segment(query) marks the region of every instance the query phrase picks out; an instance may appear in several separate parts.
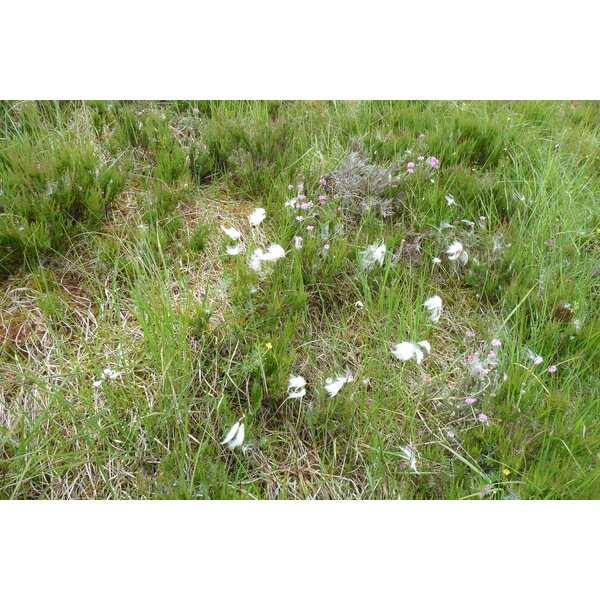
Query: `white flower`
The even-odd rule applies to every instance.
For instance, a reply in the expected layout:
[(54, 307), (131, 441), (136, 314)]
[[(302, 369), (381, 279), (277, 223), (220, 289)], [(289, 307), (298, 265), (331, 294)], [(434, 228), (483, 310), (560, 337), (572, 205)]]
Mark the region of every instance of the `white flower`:
[(240, 239), (241, 235), (242, 235), (241, 232), (234, 228), (228, 228), (221, 225), (221, 228), (225, 233), (227, 235), (234, 241)]
[(355, 304), (356, 307), (360, 309), (364, 308), (364, 304), (361, 301), (357, 301)]
[(220, 444), (227, 444), (229, 449), (233, 450), (243, 444), (245, 432), (244, 425), (241, 421), (243, 420), (241, 419), (233, 425), (224, 439)]
[(226, 249), (227, 254), (232, 255), (237, 255), (241, 253), (239, 252), (242, 252), (244, 248), (243, 244), (240, 243), (234, 246), (228, 246)]
[(103, 372), (98, 381), (94, 381), (92, 385), (95, 387), (100, 388), (103, 382), (107, 379), (113, 380), (117, 378), (121, 377), (121, 372), (108, 368), (104, 368)]
[(248, 217), (251, 226), (256, 226), (260, 224), (264, 220), (266, 216), (266, 212), (264, 208), (256, 208)]
[(412, 342), (403, 342), (396, 345), (392, 353), (398, 359), (405, 361), (415, 358), (417, 365), (421, 363), (424, 357), (424, 353), (420, 348), (424, 348), (428, 354), (431, 352), (431, 347), (428, 341), (424, 340), (416, 344)]
[(306, 380), (302, 376), (298, 376), (290, 375), (288, 387), (289, 394), (287, 399), (298, 398), (303, 397), (306, 393)]
[(442, 262), (440, 258), (436, 257), (434, 257), (432, 262), (435, 264), (440, 264)]
[(346, 375), (338, 375), (334, 378), (327, 378), (325, 388), (331, 397), (333, 397), (338, 393), (345, 383), (353, 382), (353, 377), (351, 373), (347, 371)]
[(365, 250), (360, 252), (361, 258), (361, 264), (362, 268), (369, 269), (373, 267), (377, 263), (382, 267), (386, 250), (385, 243), (378, 246), (376, 245), (371, 245)]
[(287, 207), (289, 207), (293, 208), (298, 201), (298, 199), (296, 196), (295, 198), (291, 198), (285, 201), (284, 205)]
[(249, 265), (252, 270), (259, 270), (263, 261), (275, 261), (285, 256), (285, 250), (278, 244), (271, 244), (266, 252), (259, 248), (256, 249), (250, 258)]
[(447, 194), (449, 195), (446, 195), (445, 199), (447, 203), (447, 206), (451, 206), (452, 205), (458, 206), (454, 198), (451, 194)]
[(442, 309), (442, 300), (439, 296), (435, 295), (424, 302), (424, 306), (431, 312), (431, 320), (434, 322), (438, 322), (441, 315)]
[(449, 247), (446, 251), (448, 255), (449, 260), (454, 261), (459, 260), (462, 264), (466, 263), (468, 259), (468, 255), (459, 241), (454, 241)]
[(400, 449), (402, 455), (409, 463), (411, 469), (416, 473), (418, 473), (416, 462), (416, 450), (410, 446), (401, 446)]

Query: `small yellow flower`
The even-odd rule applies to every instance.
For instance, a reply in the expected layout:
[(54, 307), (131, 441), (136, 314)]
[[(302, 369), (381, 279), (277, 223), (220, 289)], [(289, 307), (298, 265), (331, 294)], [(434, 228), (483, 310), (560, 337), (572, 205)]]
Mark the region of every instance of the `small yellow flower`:
[(272, 344), (269, 342), (265, 344), (265, 346), (268, 350), (272, 349)]
[(506, 477), (507, 476), (511, 474), (511, 472), (508, 468), (504, 468), (506, 469), (503, 469), (503, 473)]

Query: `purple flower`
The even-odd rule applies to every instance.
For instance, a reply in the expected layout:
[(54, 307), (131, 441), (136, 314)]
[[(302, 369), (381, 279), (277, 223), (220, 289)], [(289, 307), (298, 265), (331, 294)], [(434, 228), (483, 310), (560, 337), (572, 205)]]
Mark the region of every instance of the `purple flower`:
[(329, 244), (325, 244), (323, 248), (324, 250), (328, 250), (330, 249), (330, 245)]
[(197, 114), (200, 112), (200, 111), (198, 107), (194, 107), (193, 110), (194, 113)]
[(326, 200), (326, 196), (324, 195), (320, 195), (319, 198), (319, 200)]
[(492, 359), (496, 358), (496, 354), (492, 349), (488, 354), (488, 358)]
[(287, 189), (293, 189), (294, 187), (294, 185), (293, 184), (289, 184), (287, 187), (289, 188)]
[(447, 432), (447, 436), (450, 438), (454, 438), (455, 436), (454, 432), (450, 430), (448, 431)]
[(541, 356), (537, 356), (534, 360), (534, 364), (537, 365), (541, 364), (543, 362), (543, 358)]
[(554, 243), (553, 240), (547, 240), (549, 241), (544, 241), (544, 245), (547, 245), (548, 246), (553, 244)]
[(439, 161), (436, 157), (432, 156), (429, 160), (430, 163), (433, 168), (438, 169), (439, 167), (440, 162)]
[(321, 177), (320, 182), (322, 185), (326, 185), (327, 182), (326, 181), (323, 177), (322, 179)]
[(296, 217), (297, 222), (298, 221), (302, 221), (304, 220), (304, 216), (299, 215), (299, 216)]
[(299, 250), (300, 249), (302, 248), (302, 244), (303, 238), (299, 236), (296, 236), (295, 239), (295, 248)]
[(314, 229), (314, 225), (310, 225), (305, 228), (309, 231), (312, 231)]
[(469, 405), (471, 405), (476, 402), (476, 399), (471, 397), (469, 397), (465, 399), (465, 402)]
[(407, 165), (408, 168), (413, 168), (415, 167), (415, 163), (413, 162), (409, 162)]
[(298, 196), (298, 200), (306, 200), (306, 196), (301, 194), (299, 195)]
[(408, 167), (407, 172), (410, 174), (414, 173), (414, 169), (413, 168), (409, 168)]
[(304, 189), (304, 185), (303, 184), (299, 184), (297, 187), (299, 191), (302, 191)]
[(488, 421), (488, 417), (484, 413), (480, 413), (478, 416), (478, 420), (483, 423), (487, 423)]
[(486, 219), (486, 217), (485, 216), (481, 216), (478, 218), (482, 221), (485, 221)]
[(475, 371), (481, 373), (485, 370), (484, 369), (482, 365), (479, 364), (474, 367), (474, 369)]
[(548, 372), (551, 373), (553, 373), (557, 371), (557, 367), (556, 365), (552, 365), (548, 368)]
[(419, 137), (419, 139), (423, 139), (425, 138), (425, 134), (420, 134)]
[(475, 333), (471, 331), (467, 331), (466, 333), (465, 331), (465, 336), (471, 338), (471, 337), (475, 337)]
[(493, 339), (491, 343), (492, 346), (495, 347), (500, 347), (501, 345), (501, 341), (497, 339)]
[(320, 202), (321, 205), (325, 205), (326, 201), (325, 199), (321, 199)]
[(419, 156), (418, 159), (419, 161), (423, 161), (424, 160), (424, 156)]

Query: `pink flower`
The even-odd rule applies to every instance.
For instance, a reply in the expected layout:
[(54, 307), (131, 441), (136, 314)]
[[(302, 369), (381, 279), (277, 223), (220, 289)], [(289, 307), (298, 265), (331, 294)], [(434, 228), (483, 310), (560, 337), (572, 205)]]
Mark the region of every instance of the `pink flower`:
[(314, 229), (314, 225), (310, 225), (305, 228), (309, 231), (312, 231)]
[(440, 164), (438, 159), (436, 157), (432, 156), (429, 160), (430, 163), (433, 168), (438, 169)]
[(328, 250), (330, 249), (330, 245), (329, 244), (325, 244), (323, 248), (324, 250)]
[(492, 346), (495, 347), (500, 347), (501, 345), (501, 341), (497, 339), (493, 339), (491, 343)]
[(487, 376), (489, 374), (490, 370), (488, 369), (483, 369), (482, 374), (483, 376)]
[(407, 172), (410, 174), (414, 173), (414, 169), (413, 168), (409, 168), (408, 170), (407, 168)]
[(465, 399), (465, 402), (469, 405), (471, 405), (476, 402), (476, 399), (471, 397), (469, 397)]
[(327, 182), (326, 181), (323, 177), (322, 179), (321, 177), (320, 182), (322, 185), (326, 185)]
[(310, 208), (310, 204), (308, 203), (302, 203), (300, 206), (301, 209), (305, 209)]
[(554, 243), (553, 240), (547, 240), (549, 241), (544, 241), (544, 245), (547, 245), (548, 246), (553, 244)]
[(430, 382), (432, 381), (432, 377), (428, 375), (424, 375), (423, 377), (423, 381), (426, 382)]
[(475, 356), (473, 355), (468, 355), (467, 357), (468, 361), (469, 359), (470, 361), (475, 359)]
[(508, 381), (508, 376), (509, 375), (505, 374), (503, 376), (503, 381), (506, 381), (504, 382)]
[(482, 365), (477, 364), (474, 368), (475, 371), (481, 373), (484, 371), (484, 367), (483, 369)]
[(488, 422), (488, 418), (484, 413), (480, 413), (478, 416), (478, 420), (483, 423), (487, 423)]
[(471, 331), (467, 331), (466, 333), (465, 331), (465, 336), (471, 338), (471, 337), (475, 337), (475, 333)]
[(320, 202), (321, 205), (325, 205), (326, 201), (325, 199), (321, 199)]
[(485, 216), (481, 216), (478, 218), (482, 221), (485, 221), (486, 219), (486, 217)]
[(200, 111), (198, 107), (194, 107), (193, 110), (194, 113), (197, 114), (200, 112)]
[(299, 236), (296, 236), (295, 239), (295, 248), (299, 250), (300, 249), (302, 248), (302, 244), (303, 238)]
[(303, 221), (304, 219), (304, 217), (300, 215), (296, 217), (296, 220), (299, 221)]
[(548, 368), (548, 372), (551, 373), (553, 373), (557, 371), (557, 367), (556, 365), (552, 365)]
[(449, 430), (448, 432), (447, 430), (447, 436), (450, 438), (454, 438), (455, 436), (454, 432)]
[(326, 200), (326, 196), (324, 195), (320, 195), (319, 198), (319, 200), (323, 200), (322, 201)]
[(419, 156), (418, 159), (419, 161), (423, 161), (424, 160), (424, 156)]
[(304, 185), (303, 184), (299, 184), (297, 187), (299, 191), (302, 191), (304, 189)]
[(419, 139), (423, 139), (425, 138), (425, 134), (420, 134), (419, 137)]
[(407, 165), (408, 168), (413, 168), (415, 167), (415, 163), (413, 162), (409, 162)]
[(290, 184), (286, 187), (291, 190), (292, 189), (294, 188), (294, 185), (292, 184)]
[(298, 200), (306, 200), (306, 196), (301, 194), (299, 195), (298, 196)]
[(488, 354), (488, 358), (492, 359), (495, 358), (496, 358), (496, 354), (492, 349)]
[(541, 364), (542, 363), (544, 359), (540, 356), (537, 356), (534, 360), (534, 364), (537, 365)]

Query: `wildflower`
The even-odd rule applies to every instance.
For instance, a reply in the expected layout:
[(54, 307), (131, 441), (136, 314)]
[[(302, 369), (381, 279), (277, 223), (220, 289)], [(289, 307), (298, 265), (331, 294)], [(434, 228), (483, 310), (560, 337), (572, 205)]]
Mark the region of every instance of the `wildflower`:
[(298, 200), (302, 200), (300, 201), (306, 200), (307, 197), (305, 195), (301, 194), (299, 195), (298, 196)]
[(295, 248), (298, 250), (302, 248), (302, 244), (303, 238), (300, 236), (296, 236), (295, 239)]
[(322, 205), (325, 205), (326, 204), (326, 200), (324, 199), (320, 199), (320, 202), (318, 202)]
[(264, 208), (257, 208), (249, 215), (248, 219), (251, 226), (257, 226), (263, 221), (266, 216), (266, 212)]
[(536, 356), (534, 359), (534, 364), (537, 365), (541, 364), (542, 363), (544, 359), (540, 356)]
[(449, 247), (446, 251), (448, 255), (449, 260), (454, 261), (459, 260), (462, 264), (466, 263), (468, 259), (468, 255), (465, 251), (461, 243), (455, 240)]
[(547, 240), (549, 241), (544, 241), (543, 243), (548, 246), (552, 245), (554, 243), (553, 240)]
[(511, 472), (508, 468), (504, 468), (506, 469), (503, 469), (503, 473), (505, 476), (509, 476), (511, 473)]
[(323, 177), (322, 179), (321, 177), (320, 182), (322, 185), (326, 185), (327, 182), (326, 181)]
[(478, 420), (483, 423), (488, 423), (488, 417), (484, 413), (480, 413), (478, 416)]
[(292, 184), (290, 184), (286, 187), (291, 190), (292, 189), (294, 189), (294, 185)]
[(415, 165), (415, 163), (414, 162), (411, 162), (407, 163), (407, 168), (410, 169), (414, 169)]
[(420, 134), (419, 137), (419, 139), (423, 139), (425, 138), (425, 134)]
[(418, 161), (422, 161), (424, 160), (424, 156), (419, 156), (418, 159)]
[(402, 455), (409, 463), (411, 469), (416, 473), (418, 473), (416, 462), (416, 450), (410, 446), (401, 446), (400, 449)]
[(326, 196), (324, 195), (320, 195), (319, 198), (319, 200), (323, 201), (326, 200)]
[(466, 333), (465, 331), (465, 336), (471, 338), (471, 337), (475, 337), (475, 333), (471, 331), (467, 331)]
[(227, 254), (232, 255), (237, 255), (243, 250), (244, 246), (241, 243), (234, 246), (228, 246), (226, 249)]
[(361, 258), (361, 264), (362, 268), (369, 269), (373, 267), (377, 262), (381, 267), (383, 264), (384, 257), (386, 250), (385, 244), (378, 245), (371, 245), (364, 251), (360, 252)]
[(555, 365), (550, 365), (552, 366), (548, 367), (548, 371), (549, 373), (553, 373), (557, 371), (557, 366)]
[(465, 402), (469, 405), (471, 405), (475, 403), (476, 402), (476, 398), (469, 397), (465, 399)]
[(194, 107), (193, 110), (194, 113), (197, 114), (200, 112), (200, 111), (198, 107)]
[(104, 368), (103, 372), (98, 381), (94, 381), (92, 385), (99, 388), (106, 379), (113, 380), (121, 377), (121, 372), (108, 368)]
[(424, 306), (432, 313), (430, 317), (433, 322), (438, 322), (441, 315), (442, 309), (442, 300), (439, 296), (435, 295), (424, 302)]
[(429, 160), (430, 163), (433, 168), (438, 169), (440, 164), (438, 159), (436, 157), (432, 156)]
[(475, 355), (469, 355), (468, 354), (467, 358), (470, 362), (471, 361), (475, 359)]
[(225, 233), (228, 236), (234, 241), (240, 239), (241, 235), (242, 235), (241, 232), (234, 228), (228, 228), (221, 225), (221, 228)]
[(314, 225), (310, 225), (305, 228), (309, 231), (315, 230), (314, 229)]
[(424, 352), (420, 349), (423, 348), (427, 351), (428, 355), (432, 349), (428, 341), (425, 340), (416, 344), (412, 342), (404, 342), (397, 344), (392, 352), (393, 355), (400, 360), (405, 361), (415, 358), (417, 364), (421, 364), (424, 357)]
[(458, 206), (454, 198), (451, 194), (449, 194), (445, 196), (445, 201), (446, 199), (447, 206), (452, 206), (450, 205)]
[(407, 171), (409, 174), (413, 174), (414, 173), (414, 169), (412, 168), (408, 168)]
[(288, 392), (290, 392), (287, 399), (299, 398), (303, 397), (306, 393), (306, 380), (302, 376), (298, 376), (290, 375), (288, 386)]
[(304, 185), (303, 184), (299, 184), (297, 187), (299, 191), (303, 191), (304, 187)]
[(508, 381), (508, 375), (506, 374), (503, 375), (503, 380), (504, 382)]
[(266, 344), (265, 342), (265, 347), (269, 350), (271, 350), (273, 346), (272, 347), (272, 343), (268, 342)]
[(364, 304), (361, 301), (357, 301), (355, 304), (356, 307), (360, 309), (364, 308)]
[(440, 264), (442, 262), (440, 258), (436, 257), (435, 256), (432, 260), (433, 263), (436, 264)]
[(256, 249), (250, 259), (249, 267), (254, 270), (259, 270), (263, 261), (275, 261), (285, 256), (285, 251), (279, 244), (271, 244), (266, 252), (259, 248)]
[(491, 345), (494, 347), (500, 347), (501, 345), (501, 341), (498, 339), (494, 339), (491, 341)]
[(329, 393), (330, 397), (334, 397), (340, 390), (343, 386), (345, 384), (353, 381), (353, 377), (351, 373), (347, 371), (346, 375), (338, 375), (334, 378), (327, 378), (325, 388), (328, 393)]
[(487, 484), (483, 486), (479, 494), (480, 499), (482, 499), (486, 496), (488, 492), (490, 487), (489, 484)]
[(479, 218), (482, 222), (486, 220), (486, 217), (484, 216), (480, 216)]
[(446, 433), (447, 436), (452, 439), (453, 438), (455, 437), (455, 433), (453, 431), (449, 430)]
[(241, 419), (233, 425), (224, 439), (220, 444), (226, 444), (231, 451), (243, 444), (245, 432), (244, 429), (244, 425), (241, 421), (243, 420)]
[(479, 373), (483, 373), (484, 369), (484, 367), (480, 364), (476, 364), (474, 367), (474, 371)]
[(298, 221), (302, 221), (304, 220), (304, 216), (300, 215), (296, 217), (297, 222)]
[(296, 202), (297, 198), (292, 198), (285, 201), (284, 206), (292, 208), (296, 205)]
[(323, 247), (324, 250), (328, 250), (330, 249), (330, 245), (329, 244), (325, 244)]

